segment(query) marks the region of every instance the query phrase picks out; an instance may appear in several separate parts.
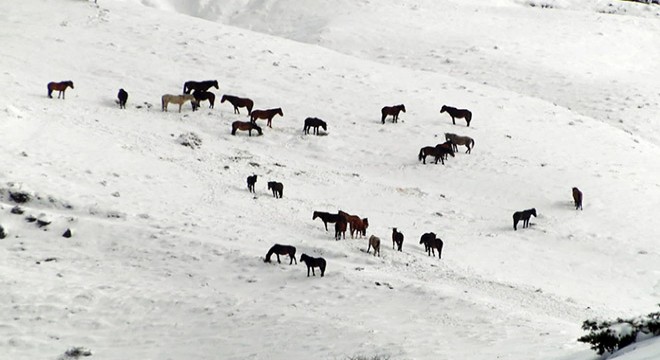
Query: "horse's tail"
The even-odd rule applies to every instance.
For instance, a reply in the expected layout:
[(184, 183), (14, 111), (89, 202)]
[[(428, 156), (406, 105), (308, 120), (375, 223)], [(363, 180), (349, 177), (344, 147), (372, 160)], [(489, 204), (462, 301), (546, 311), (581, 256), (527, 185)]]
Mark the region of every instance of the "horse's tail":
[(421, 161), (422, 161), (423, 157), (424, 149), (420, 149), (419, 155), (418, 156), (418, 160)]
[(48, 92), (48, 97), (52, 97), (52, 90), (53, 92), (52, 85), (52, 81), (50, 84), (49, 82), (47, 86)]
[(475, 144), (475, 143), (474, 139), (471, 139), (471, 148), (474, 148)]

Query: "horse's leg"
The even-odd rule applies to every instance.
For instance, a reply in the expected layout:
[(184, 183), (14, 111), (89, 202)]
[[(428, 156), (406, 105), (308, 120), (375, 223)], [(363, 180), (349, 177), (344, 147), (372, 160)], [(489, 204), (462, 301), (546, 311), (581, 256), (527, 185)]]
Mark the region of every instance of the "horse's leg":
[(313, 265), (311, 266), (312, 274), (314, 277), (315, 275), (314, 266)]
[(453, 124), (455, 125), (455, 120), (454, 116), (450, 114), (451, 115)]
[(279, 254), (276, 253), (278, 263), (281, 263), (280, 259)]

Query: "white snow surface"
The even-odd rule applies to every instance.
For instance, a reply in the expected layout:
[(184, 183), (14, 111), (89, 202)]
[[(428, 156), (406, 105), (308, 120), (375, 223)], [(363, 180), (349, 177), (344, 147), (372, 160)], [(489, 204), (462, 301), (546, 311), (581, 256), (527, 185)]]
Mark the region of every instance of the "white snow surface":
[[(386, 359), (525, 359), (590, 360), (602, 359), (578, 339), (584, 319), (635, 316), (656, 310), (660, 292), (660, 256), (657, 221), (660, 198), (660, 66), (660, 6), (602, 1), (353, 0), (319, 1), (265, 0), (99, 0), (23, 0), (0, 2), (0, 79), (4, 89), (0, 104), (3, 161), (0, 170), (0, 223), (9, 235), (0, 242), (0, 359), (59, 359), (71, 347), (90, 349), (93, 359)], [(382, 238), (382, 257), (366, 254), (367, 238), (336, 240), (312, 211), (335, 212), (339, 209), (370, 219), (367, 234)], [(256, 109), (283, 108), (261, 136), (230, 135), (232, 121), (248, 119), (220, 101), (222, 93), (252, 98)], [(215, 108), (160, 111), (160, 95), (181, 93), (184, 80), (218, 79)], [(418, 162), (419, 148), (443, 142), (445, 131), (471, 136), (476, 145), (469, 155), (463, 147), (443, 165)], [(614, 355), (621, 360), (660, 359), (660, 341), (652, 338)], [(266, 252), (275, 243), (295, 245), (299, 264), (263, 263)], [(444, 240), (443, 259), (428, 257), (418, 238), (431, 230)], [(12, 214), (8, 191), (20, 189), (34, 195), (22, 215)], [(539, 211), (529, 228), (512, 230), (512, 212), (534, 207)], [(438, 112), (444, 103), (473, 111), (471, 127)], [(308, 277), (301, 253), (327, 259), (327, 274)], [(302, 135), (304, 118), (316, 116), (329, 122), (325, 136)], [(401, 103), (407, 107), (397, 123), (380, 123), (380, 108)], [(47, 82), (73, 80), (64, 100), (46, 97)], [(392, 227), (405, 233), (403, 253), (390, 248)], [(575, 211), (570, 192), (575, 185), (584, 192), (584, 211)], [(202, 139), (200, 148), (182, 147), (178, 139), (192, 132)], [(284, 198), (275, 199), (265, 185), (270, 181), (284, 182)], [(114, 101), (119, 87), (129, 92), (127, 109), (121, 111)], [(256, 194), (247, 192), (246, 176), (257, 173)], [(24, 219), (29, 215), (52, 222), (42, 229)], [(71, 239), (60, 236), (68, 227), (74, 231)]]

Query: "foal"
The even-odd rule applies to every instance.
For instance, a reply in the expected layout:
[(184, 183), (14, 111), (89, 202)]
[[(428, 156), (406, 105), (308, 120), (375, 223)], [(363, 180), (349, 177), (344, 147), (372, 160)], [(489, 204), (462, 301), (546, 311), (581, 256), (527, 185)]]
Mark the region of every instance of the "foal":
[(522, 220), (523, 222), (523, 228), (525, 228), (529, 226), (529, 221), (532, 214), (535, 218), (537, 215), (535, 207), (527, 210), (516, 212), (513, 215), (513, 224), (514, 230), (517, 230), (517, 226), (518, 222)]
[(576, 210), (582, 210), (582, 203), (583, 195), (581, 191), (576, 187), (573, 187), (572, 189), (572, 193)]
[(322, 278), (324, 275), (325, 270), (326, 266), (326, 260), (320, 257), (318, 258), (311, 257), (305, 254), (301, 254), (300, 261), (305, 263), (307, 267), (307, 275), (309, 278), (309, 273), (311, 268), (313, 276), (315, 276), (314, 268), (316, 267), (320, 268)]
[(393, 228), (392, 236), (393, 246), (393, 250), (396, 243), (397, 247), (397, 250), (401, 252), (402, 250), (402, 245), (404, 240), (404, 236), (403, 233), (397, 231), (397, 228)]
[(255, 184), (257, 181), (257, 174), (250, 176), (247, 177), (247, 183), (248, 189), (251, 193), (255, 193)]

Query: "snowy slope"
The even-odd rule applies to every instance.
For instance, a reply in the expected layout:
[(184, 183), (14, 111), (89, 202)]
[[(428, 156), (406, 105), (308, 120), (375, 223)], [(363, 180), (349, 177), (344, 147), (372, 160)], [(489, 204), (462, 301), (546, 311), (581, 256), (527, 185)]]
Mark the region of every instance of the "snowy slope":
[[(587, 345), (575, 342), (585, 318), (636, 315), (654, 308), (660, 291), (654, 208), (660, 199), (658, 127), (650, 116), (631, 127), (600, 115), (609, 110), (604, 101), (590, 101), (605, 94), (598, 75), (588, 87), (587, 67), (553, 58), (546, 71), (531, 71), (538, 60), (565, 53), (564, 44), (551, 42), (540, 54), (539, 37), (559, 19), (546, 10), (503, 1), (487, 6), (477, 2), (386, 2), (375, 14), (372, 2), (345, 2), (329, 10), (346, 12), (320, 32), (321, 18), (299, 23), (313, 5), (298, 6), (270, 35), (262, 33), (263, 19), (293, 7), (285, 1), (229, 2), (228, 25), (178, 14), (181, 9), (169, 2), (104, 1), (99, 6), (79, 1), (27, 0), (19, 4), (0, 3), (1, 81), (12, 86), (1, 102), (4, 163), (0, 178), (2, 200), (0, 222), (10, 235), (1, 241), (0, 350), (15, 359), (55, 358), (72, 346), (87, 346), (97, 358), (183, 359), (344, 358), (360, 354), (405, 359), (595, 359)], [(180, 92), (184, 80), (219, 79), (217, 93), (251, 97), (258, 108), (282, 107), (284, 112), (262, 136), (230, 135), (231, 122), (246, 119), (218, 100), (214, 109), (160, 112), (160, 95)], [(658, 20), (652, 17), (584, 16), (585, 12), (560, 10), (578, 30), (600, 26), (628, 40), (627, 46), (657, 59)], [(381, 259), (366, 254), (366, 239), (335, 241), (311, 212), (341, 209), (370, 219), (369, 231), (385, 240)], [(590, 37), (571, 49), (613, 80), (644, 91), (653, 88), (658, 68), (648, 65), (635, 76), (602, 59)], [(263, 256), (274, 242), (295, 245), (300, 253), (326, 257), (329, 269), (325, 278), (306, 278), (304, 265), (263, 264)], [(473, 153), (460, 152), (443, 166), (417, 162), (420, 147), (443, 142), (445, 131), (474, 137)], [(491, 52), (454, 51), (453, 55), (420, 56), (436, 45), (419, 32), (445, 34), (466, 49), (501, 44), (520, 61), (513, 64)], [(431, 15), (451, 10), (491, 19), (491, 39), (483, 40), (477, 29), (463, 32)], [(41, 197), (25, 206), (27, 213), (53, 221), (45, 231), (9, 212), (8, 190), (20, 188)], [(446, 242), (442, 260), (428, 257), (417, 242), (421, 233), (434, 231)], [(475, 115), (470, 128), (438, 112), (443, 104), (469, 107)], [(533, 206), (540, 212), (529, 229), (511, 230), (511, 213)], [(329, 121), (327, 136), (303, 136), (301, 123), (310, 115)], [(380, 107), (401, 103), (407, 107), (398, 124), (380, 124)], [(483, 58), (482, 73), (501, 61), (500, 75), (482, 79), (458, 70)], [(658, 95), (648, 90), (645, 109), (615, 109), (616, 116), (658, 113)], [(65, 101), (46, 98), (46, 82), (72, 79)], [(204, 141), (198, 150), (178, 145), (176, 137), (192, 130)], [(574, 185), (585, 191), (585, 211), (575, 212), (569, 194)], [(392, 226), (406, 234), (403, 254), (389, 248)], [(554, 81), (559, 77), (577, 82), (583, 98), (572, 96)], [(265, 185), (270, 179), (285, 183), (284, 199), (273, 199)], [(525, 85), (511, 86), (533, 72), (535, 86), (551, 89), (549, 98)], [(130, 93), (128, 109), (120, 111), (113, 100), (120, 86)], [(258, 173), (257, 195), (247, 193), (245, 177)], [(644, 36), (637, 36), (633, 21), (649, 22)], [(525, 22), (539, 24), (538, 34), (520, 32)], [(291, 23), (305, 38), (280, 33)], [(500, 15), (516, 18), (510, 27), (500, 26)], [(66, 227), (75, 229), (72, 239), (59, 237)], [(403, 5), (420, 17), (401, 16)]]

